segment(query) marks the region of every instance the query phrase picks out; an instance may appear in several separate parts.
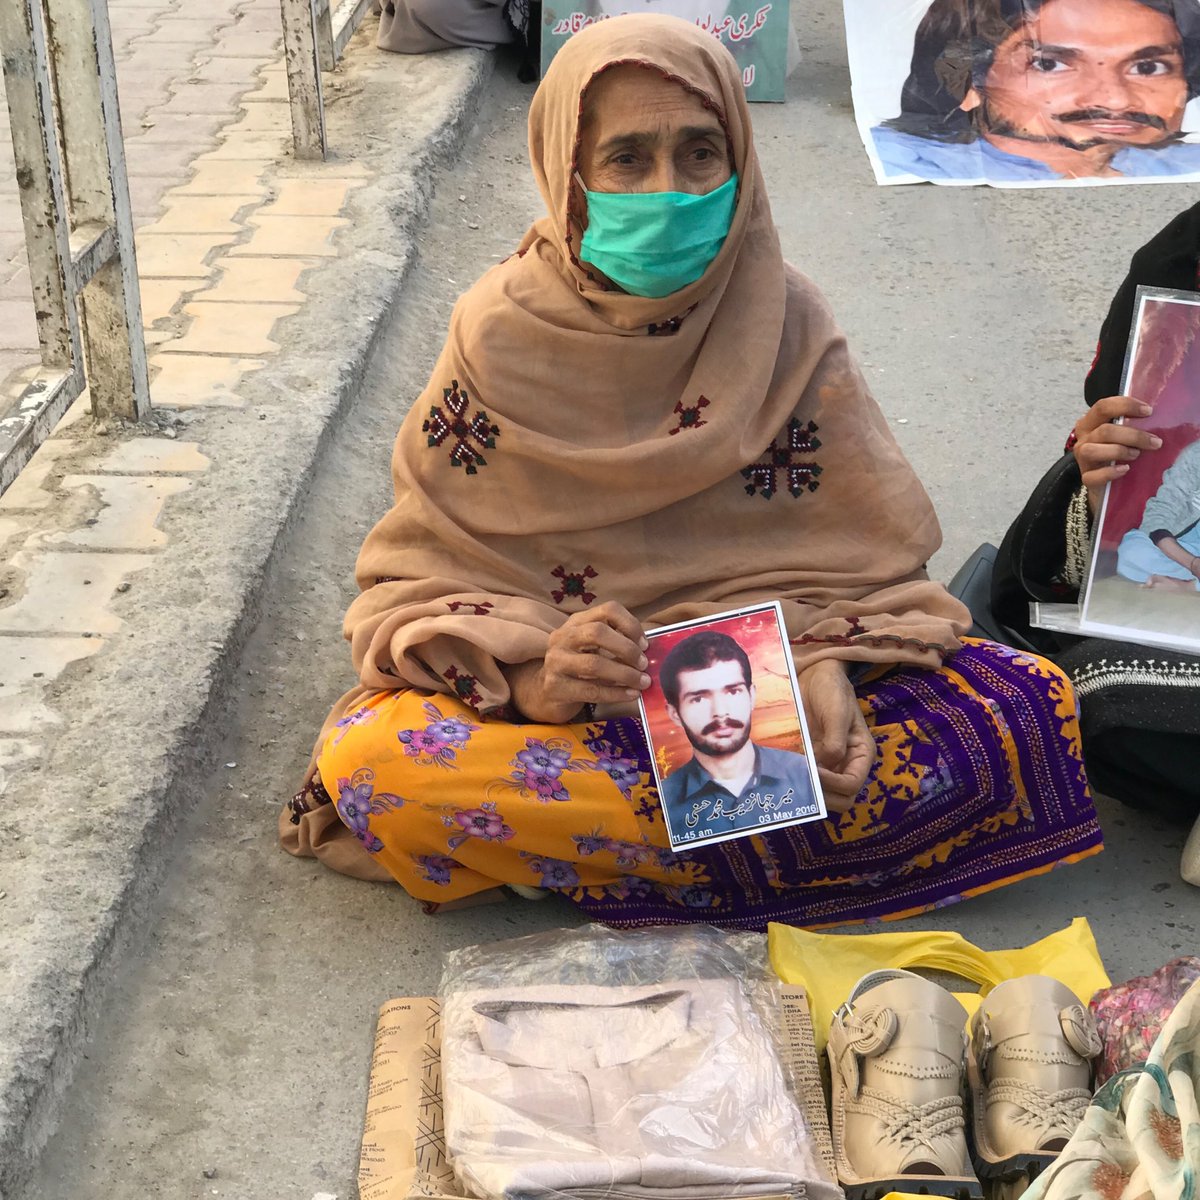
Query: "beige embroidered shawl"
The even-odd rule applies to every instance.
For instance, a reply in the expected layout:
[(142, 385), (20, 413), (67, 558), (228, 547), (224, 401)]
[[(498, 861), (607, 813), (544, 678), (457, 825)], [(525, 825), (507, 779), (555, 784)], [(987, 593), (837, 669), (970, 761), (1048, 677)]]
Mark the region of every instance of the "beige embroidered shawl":
[[(433, 379), (401, 427), (393, 461), (397, 504), (366, 539), (356, 571), (361, 592), (344, 623), (361, 681), (368, 688), (411, 686), (455, 692), (486, 710), (502, 706), (509, 696), (498, 665), (541, 657), (549, 635), (570, 613), (612, 597), (653, 626), (756, 600), (782, 598), (798, 664), (821, 658), (935, 664), (956, 646), (966, 613), (922, 568), (941, 538), (931, 503), (896, 446), (819, 292), (782, 260), (754, 147), (742, 84), (732, 60), (716, 40), (677, 18), (640, 16), (600, 22), (565, 45), (534, 99), (530, 119), (531, 161), (550, 214), (527, 233), (518, 255), (492, 269), (459, 300)], [(630, 296), (593, 281), (573, 257), (580, 233), (568, 217), (581, 99), (589, 81), (610, 64), (649, 63), (704, 95), (725, 118), (742, 184), (733, 227), (723, 251), (701, 280), (664, 301)]]

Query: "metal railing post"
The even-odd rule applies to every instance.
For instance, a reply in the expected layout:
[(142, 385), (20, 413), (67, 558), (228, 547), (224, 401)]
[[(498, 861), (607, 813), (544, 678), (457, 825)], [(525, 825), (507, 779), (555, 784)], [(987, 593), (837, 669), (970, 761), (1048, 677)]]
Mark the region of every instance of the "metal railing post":
[[(347, 44), (358, 28), (367, 12), (371, 8), (372, 0), (340, 0), (331, 17), (331, 33), (333, 41), (333, 53), (334, 65), (339, 60)], [(329, 0), (332, 9), (333, 0)]]
[(150, 398), (132, 219), (117, 93), (117, 83), (106, 0), (45, 0), (51, 43), (54, 47), (57, 102), (66, 159), (67, 196), (77, 233), (87, 244), (111, 234), (113, 245), (104, 263), (78, 280), (92, 411), (95, 416), (142, 420), (149, 412)]
[(332, 0), (315, 0), (314, 7), (315, 34), (320, 67), (321, 71), (331, 71), (335, 68), (337, 59), (334, 47), (333, 25), (331, 5)]
[(297, 158), (322, 160), (326, 157), (327, 145), (321, 75), (317, 46), (316, 21), (313, 0), (281, 0), (286, 65), (293, 132), (294, 151)]
[(70, 234), (62, 162), (57, 138), (53, 89), (42, 14), (38, 0), (0, 0), (0, 43), (17, 178), (43, 365), (70, 372), (80, 361), (76, 325), (71, 318), (65, 266), (71, 259)]
[(341, 0), (335, 5), (336, 0), (280, 0), (283, 19), (285, 50), (295, 153), (298, 158), (324, 159), (328, 149), (324, 112), (321, 71), (334, 69), (345, 47), (371, 6), (373, 0)]
[(90, 388), (93, 414), (138, 420), (149, 414), (150, 401), (131, 213), (117, 101), (115, 66), (105, 0), (0, 0), (0, 46), (42, 361), (41, 375), (27, 386), (11, 411), (0, 411), (0, 493), (7, 487), (85, 387)]

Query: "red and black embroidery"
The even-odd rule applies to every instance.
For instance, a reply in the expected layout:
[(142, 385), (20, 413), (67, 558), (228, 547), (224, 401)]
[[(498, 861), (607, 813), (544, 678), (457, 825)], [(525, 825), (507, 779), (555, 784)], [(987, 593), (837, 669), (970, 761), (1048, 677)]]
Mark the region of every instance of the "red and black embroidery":
[(326, 790), (318, 773), (314, 772), (302, 789), (294, 795), (288, 806), (291, 813), (290, 824), (299, 825), (303, 816), (319, 807), (332, 803), (332, 799)]
[(455, 601), (447, 603), (450, 612), (455, 613), (464, 608), (472, 610), (472, 615), (483, 616), (487, 615), (494, 606), (492, 602), (485, 602), (481, 604), (477, 604), (470, 602)]
[(482, 697), (478, 690), (478, 679), (468, 673), (460, 672), (457, 667), (453, 665), (443, 673), (444, 677), (453, 687), (457, 697), (464, 702), (476, 707), (482, 704)]
[(443, 390), (445, 411), (439, 406), (431, 406), (429, 418), (422, 424), (422, 430), (428, 434), (428, 447), (439, 447), (450, 438), (454, 439), (450, 452), (450, 464), (455, 467), (465, 466), (467, 475), (477, 474), (479, 467), (488, 464), (479, 449), (493, 449), (500, 429), (491, 422), (486, 411), (479, 409), (469, 420), (470, 399), (465, 389), (461, 391), (458, 380), (452, 380), (452, 387)]
[(780, 487), (779, 475), (784, 474), (787, 491), (796, 499), (806, 490), (814, 493), (819, 486), (818, 477), (823, 470), (816, 462), (799, 460), (815, 453), (823, 444), (815, 435), (819, 426), (810, 420), (806, 425), (794, 417), (786, 426), (786, 439), (775, 438), (766, 450), (763, 460), (747, 467), (740, 473), (749, 481), (745, 488), (747, 495), (761, 494), (764, 499), (771, 499)]
[(646, 327), (648, 336), (655, 337), (671, 336), (678, 333), (687, 317), (695, 310), (696, 305), (692, 305), (687, 311), (677, 316), (668, 319), (660, 323), (652, 323)]
[(597, 596), (587, 588), (588, 581), (598, 578), (598, 574), (591, 565), (587, 565), (581, 572), (567, 573), (565, 566), (560, 565), (550, 573), (561, 581), (561, 587), (551, 591), (552, 596), (557, 604), (561, 604), (568, 599), (581, 599), (585, 605), (590, 605)]
[(707, 421), (701, 418), (701, 411), (709, 406), (711, 402), (702, 394), (695, 405), (685, 407), (681, 401), (677, 402), (674, 411), (679, 417), (678, 425), (669, 431), (669, 435), (673, 436), (685, 429), (695, 429), (707, 424)]
[(655, 337), (670, 336), (676, 334), (681, 327), (684, 319), (682, 316), (678, 316), (658, 324), (651, 323), (647, 328), (648, 336)]

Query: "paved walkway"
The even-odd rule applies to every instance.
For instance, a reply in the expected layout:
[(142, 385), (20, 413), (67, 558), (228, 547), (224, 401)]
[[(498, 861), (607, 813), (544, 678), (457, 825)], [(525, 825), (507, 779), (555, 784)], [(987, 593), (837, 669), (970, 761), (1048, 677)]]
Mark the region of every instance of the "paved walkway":
[[(336, 253), (332, 235), (347, 222), (338, 215), (365, 171), (351, 164), (312, 166), (299, 176), (267, 183), (266, 177), (291, 141), (278, 0), (207, 0), (201, 7), (178, 0), (111, 0), (110, 6), (154, 407), (164, 410), (241, 405), (239, 382), (280, 349), (272, 336), (277, 320), (296, 314), (305, 297), (300, 278), (313, 266)], [(0, 768), (40, 756), (40, 740), (62, 720), (41, 702), (41, 694), (69, 664), (95, 655), (122, 624), (108, 604), (167, 540), (157, 527), (162, 507), (209, 465), (196, 444), (155, 437), (125, 442), (102, 454), (71, 434), (86, 415), (85, 395), (0, 501), (0, 549), (6, 562), (0, 600)], [(0, 154), (0, 407), (18, 395), (37, 371), (37, 340), (10, 141), (4, 137)]]
[[(185, 5), (184, 0), (111, 0), (109, 6), (135, 224), (146, 227), (160, 215), (165, 195), (189, 177), (195, 154), (215, 144), (217, 131), (231, 120), (244, 93), (260, 87), (259, 69), (274, 61), (280, 38), (280, 9), (275, 0), (207, 0), (203, 6)], [(36, 361), (37, 342), (11, 142), (6, 134), (0, 138), (0, 382), (8, 392), (15, 382), (10, 375)], [(163, 306), (166, 290), (158, 286), (142, 296), (149, 326), (169, 313)], [(278, 102), (287, 98), (282, 74), (277, 71), (255, 99)], [(222, 181), (227, 195), (244, 188), (247, 172), (239, 172)], [(206, 225), (193, 232), (209, 232)]]

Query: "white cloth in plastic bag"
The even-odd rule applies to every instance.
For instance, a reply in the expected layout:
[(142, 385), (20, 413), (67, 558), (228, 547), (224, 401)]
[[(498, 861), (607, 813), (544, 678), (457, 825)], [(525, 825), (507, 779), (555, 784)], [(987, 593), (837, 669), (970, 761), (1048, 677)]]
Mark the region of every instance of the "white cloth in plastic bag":
[[(462, 1182), (477, 1195), (488, 1198), (628, 1196), (672, 1200), (809, 1194), (815, 1200), (834, 1200), (841, 1192), (824, 1175), (801, 1114), (787, 1086), (769, 1023), (773, 992), (764, 980), (739, 981), (748, 964), (732, 947), (747, 945), (742, 935), (670, 930), (630, 934), (585, 930), (515, 941), (516, 985), (444, 989), (442, 1062), (447, 1148)], [(606, 984), (609, 978), (636, 979), (680, 966), (675, 950), (696, 951), (683, 979)], [(549, 979), (590, 976), (605, 983), (527, 982), (540, 974)], [(477, 982), (488, 970), (471, 969), (460, 976)], [(494, 974), (504, 977), (502, 949)], [(556, 937), (568, 961), (553, 951)], [(587, 951), (599, 951), (589, 971)]]

